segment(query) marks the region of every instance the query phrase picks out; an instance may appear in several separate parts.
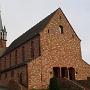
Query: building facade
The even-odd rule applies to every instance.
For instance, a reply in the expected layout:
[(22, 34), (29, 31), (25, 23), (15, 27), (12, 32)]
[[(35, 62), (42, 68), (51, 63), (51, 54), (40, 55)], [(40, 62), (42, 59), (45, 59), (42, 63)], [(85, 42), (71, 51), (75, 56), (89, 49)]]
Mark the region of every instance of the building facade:
[[(4, 47), (6, 46), (6, 29), (5, 28), (0, 30), (0, 32), (5, 32), (5, 34), (0, 34), (1, 36), (2, 37), (2, 35), (5, 35), (2, 39), (1, 37), (0, 42), (4, 42), (0, 44), (0, 48), (6, 48), (0, 58), (0, 85), (5, 86), (12, 86), (10, 85), (15, 86), (15, 85), (19, 87), (19, 90), (30, 90), (35, 89), (48, 88), (49, 82), (51, 77), (55, 76), (58, 78), (63, 78), (65, 77), (71, 80), (86, 80), (89, 76), (90, 78), (90, 65), (88, 64), (82, 59), (80, 41), (81, 43), (81, 41), (77, 35), (67, 19), (61, 9), (59, 8), (37, 24), (29, 30), (23, 34), (11, 43), (11, 44), (8, 48)], [(0, 29), (2, 25), (3, 24), (1, 24)]]

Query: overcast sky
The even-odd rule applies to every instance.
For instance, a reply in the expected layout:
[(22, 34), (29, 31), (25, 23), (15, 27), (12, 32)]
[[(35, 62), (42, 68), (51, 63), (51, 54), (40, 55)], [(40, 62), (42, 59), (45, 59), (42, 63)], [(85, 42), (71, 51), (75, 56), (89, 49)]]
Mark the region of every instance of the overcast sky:
[(65, 14), (69, 21), (73, 27), (78, 36), (79, 36), (81, 40), (81, 44), (82, 56), (84, 60), (90, 64), (90, 0), (0, 0), (0, 6), (1, 12), (3, 23), (6, 27), (8, 33), (7, 40), (7, 46), (9, 46), (11, 42), (21, 35), (23, 33), (29, 29), (40, 21), (48, 15), (54, 11), (58, 8), (61, 7), (61, 8)]

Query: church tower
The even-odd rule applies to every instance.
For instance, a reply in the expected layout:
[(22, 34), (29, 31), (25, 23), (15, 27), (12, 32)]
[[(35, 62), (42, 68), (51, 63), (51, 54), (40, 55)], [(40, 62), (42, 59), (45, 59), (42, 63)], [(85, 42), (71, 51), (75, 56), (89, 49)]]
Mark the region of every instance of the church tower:
[(3, 27), (2, 23), (1, 14), (0, 12), (0, 48), (6, 48), (6, 43), (7, 39), (6, 41), (7, 34), (5, 26)]

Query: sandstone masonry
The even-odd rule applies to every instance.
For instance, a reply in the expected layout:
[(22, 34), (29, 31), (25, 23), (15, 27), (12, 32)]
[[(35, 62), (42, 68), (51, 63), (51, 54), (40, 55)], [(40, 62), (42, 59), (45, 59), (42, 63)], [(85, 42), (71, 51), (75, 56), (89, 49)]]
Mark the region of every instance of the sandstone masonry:
[(14, 41), (11, 44), (0, 58), (0, 85), (8, 87), (11, 81), (18, 84), (18, 88), (19, 86), (21, 90), (28, 90), (37, 89), (48, 88), (50, 77), (51, 79), (54, 75), (59, 78), (63, 78), (65, 77), (71, 80), (86, 80), (88, 76), (89, 78), (90, 76), (90, 65), (88, 64), (82, 59), (80, 41), (81, 43), (81, 41), (77, 35), (67, 19), (61, 9), (59, 8), (54, 12), (40, 22), (22, 35)]

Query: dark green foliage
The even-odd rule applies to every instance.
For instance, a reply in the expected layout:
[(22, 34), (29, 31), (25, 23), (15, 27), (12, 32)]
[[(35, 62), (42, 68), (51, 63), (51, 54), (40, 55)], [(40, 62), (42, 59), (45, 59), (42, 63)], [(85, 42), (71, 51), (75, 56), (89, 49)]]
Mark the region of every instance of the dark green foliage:
[(50, 81), (49, 90), (62, 90), (60, 88), (60, 84), (58, 78), (54, 77), (50, 79)]

